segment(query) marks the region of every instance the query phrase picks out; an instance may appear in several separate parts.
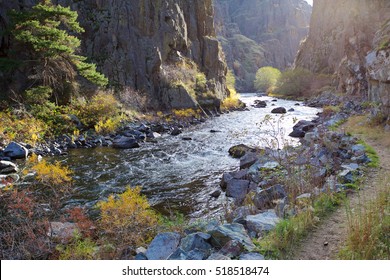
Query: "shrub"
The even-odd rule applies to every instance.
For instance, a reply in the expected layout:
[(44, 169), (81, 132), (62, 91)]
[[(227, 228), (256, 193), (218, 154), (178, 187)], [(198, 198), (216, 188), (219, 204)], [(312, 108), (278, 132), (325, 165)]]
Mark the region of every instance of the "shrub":
[(128, 247), (136, 247), (142, 245), (154, 236), (158, 220), (156, 213), (151, 208), (146, 198), (141, 193), (141, 187), (131, 188), (129, 187), (125, 192), (115, 198), (113, 195), (109, 197), (107, 201), (101, 202), (98, 205), (101, 211), (101, 218), (99, 222), (99, 226), (104, 233), (103, 239), (116, 248), (117, 256), (120, 256), (122, 250)]
[(0, 112), (0, 139), (7, 142), (14, 141), (22, 141), (34, 145), (38, 142), (42, 140), (48, 133), (48, 126), (44, 122), (40, 120), (35, 118), (29, 114), (25, 112), (20, 112), (19, 114), (9, 111), (4, 112)]
[(47, 259), (51, 252), (51, 246), (49, 238), (47, 234), (49, 225), (48, 221), (45, 217), (44, 212), (37, 206), (39, 205), (29, 190), (21, 190), (12, 189), (0, 189), (0, 259)]
[(66, 245), (58, 245), (56, 248), (59, 253), (60, 253), (59, 258), (61, 260), (91, 260), (95, 259), (98, 251), (98, 248), (95, 242), (88, 238), (83, 239), (77, 232), (73, 238), (72, 242)]
[(80, 102), (73, 105), (77, 115), (82, 123), (88, 128), (92, 128), (101, 121), (105, 121), (110, 118), (118, 116), (120, 111), (118, 102), (112, 94), (108, 94), (103, 92), (101, 92), (92, 97), (91, 101), (84, 103)]
[(256, 79), (255, 77), (254, 85), (255, 89), (256, 89), (261, 92), (272, 92), (276, 85), (281, 75), (281, 71), (273, 67), (269, 66), (265, 67), (263, 67), (258, 70), (256, 74)]
[(200, 112), (197, 110), (195, 110), (190, 108), (188, 109), (174, 109), (172, 112), (176, 118), (182, 119), (183, 118), (200, 117)]
[(282, 95), (298, 97), (306, 95), (310, 93), (311, 87), (312, 82), (314, 78), (314, 74), (307, 69), (299, 68), (294, 69), (285, 71), (281, 75), (276, 85), (275, 92)]
[(243, 106), (243, 103), (239, 100), (240, 96), (236, 91), (235, 86), (235, 81), (236, 83), (235, 77), (232, 71), (230, 69), (227, 73), (226, 79), (226, 83), (228, 91), (228, 98), (224, 99), (221, 105), (221, 109), (224, 110), (231, 110), (239, 108)]

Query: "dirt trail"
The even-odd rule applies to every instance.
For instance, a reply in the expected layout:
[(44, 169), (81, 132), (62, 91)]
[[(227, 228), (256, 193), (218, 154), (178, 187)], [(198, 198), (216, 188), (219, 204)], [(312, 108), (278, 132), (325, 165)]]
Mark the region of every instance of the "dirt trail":
[[(296, 251), (292, 258), (298, 260), (328, 260), (337, 259), (337, 254), (342, 247), (347, 237), (347, 228), (348, 224), (347, 217), (347, 212), (345, 207), (341, 206), (321, 223), (317, 228), (310, 232), (307, 238), (302, 241), (301, 246)], [(378, 180), (380, 180), (380, 174), (390, 174), (390, 150), (376, 141), (365, 139), (367, 143), (373, 147), (377, 152), (380, 158), (381, 167), (377, 170), (373, 170), (367, 174), (367, 178), (364, 184), (364, 188), (360, 192), (349, 195), (348, 199), (350, 207), (352, 210), (357, 207), (362, 203), (366, 203), (374, 198), (376, 194), (376, 188)]]

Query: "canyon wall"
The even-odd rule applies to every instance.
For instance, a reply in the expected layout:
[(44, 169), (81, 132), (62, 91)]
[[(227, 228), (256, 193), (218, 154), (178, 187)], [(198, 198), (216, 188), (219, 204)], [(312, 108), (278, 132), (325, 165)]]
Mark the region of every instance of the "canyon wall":
[(386, 0), (314, 0), (313, 10), (308, 38), (301, 46), (295, 62), (295, 66), (306, 68), (317, 73), (335, 74), (339, 91), (355, 97), (369, 100), (376, 103), (380, 103), (383, 109), (388, 110), (389, 102), (390, 64), (389, 60), (390, 52), (390, 1)]
[(309, 24), (311, 12), (311, 7), (306, 1), (300, 0), (214, 0), (215, 12), (215, 22), (218, 38), (222, 44), (225, 53), (229, 68), (233, 70), (237, 78), (237, 85), (240, 91), (253, 91), (253, 82), (257, 70), (263, 66), (271, 66), (282, 69), (292, 65), (301, 41), (307, 36), (309, 29)]
[[(195, 107), (202, 102), (206, 105), (217, 106), (220, 101), (226, 97), (226, 87), (225, 82), (227, 69), (223, 53), (217, 40), (213, 23), (214, 12), (211, 0), (180, 1), (168, 0), (91, 0), (81, 1), (59, 0), (52, 3), (69, 6), (78, 13), (81, 26), (86, 30), (82, 35), (82, 54), (88, 56), (98, 65), (98, 69), (109, 78), (111, 86), (121, 90), (130, 92), (135, 91), (148, 95), (153, 107), (166, 108), (184, 108)], [(187, 70), (191, 73), (204, 73), (207, 81), (204, 96), (196, 96), (186, 87), (185, 80), (181, 86), (177, 81), (173, 81), (175, 73), (180, 73)], [(38, 1), (25, 0), (13, 1), (6, 1), (0, 0), (0, 26), (7, 26), (7, 18), (6, 11), (12, 9), (20, 10), (31, 6)], [(0, 54), (5, 52), (9, 45), (7, 37), (1, 37)]]

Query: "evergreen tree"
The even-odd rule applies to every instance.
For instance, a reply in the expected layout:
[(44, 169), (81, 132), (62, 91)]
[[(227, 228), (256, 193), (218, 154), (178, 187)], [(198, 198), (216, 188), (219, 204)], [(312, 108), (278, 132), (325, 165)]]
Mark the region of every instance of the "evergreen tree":
[(76, 54), (81, 42), (75, 35), (84, 32), (83, 28), (79, 24), (77, 20), (77, 12), (70, 10), (70, 8), (52, 4), (50, 0), (43, 0), (30, 10), (15, 12), (17, 11), (11, 11), (12, 27), (11, 33), (15, 41), (15, 48), (19, 50), (23, 66), (23, 71), (28, 71), (28, 76), (32, 81), (29, 87), (43, 86), (51, 89), (57, 101), (68, 102), (71, 94), (77, 89), (76, 76), (80, 75), (98, 86), (104, 86), (108, 84), (107, 78), (102, 74), (96, 71), (96, 65), (91, 63), (86, 62), (87, 58)]

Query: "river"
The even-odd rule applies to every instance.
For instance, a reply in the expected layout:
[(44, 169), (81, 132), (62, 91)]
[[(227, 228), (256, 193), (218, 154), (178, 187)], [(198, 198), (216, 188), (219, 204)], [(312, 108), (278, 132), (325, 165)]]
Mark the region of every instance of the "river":
[[(297, 105), (297, 101), (278, 100), (268, 97), (258, 97), (254, 94), (241, 94), (241, 100), (247, 104), (249, 111), (233, 112), (209, 119), (205, 122), (191, 127), (178, 136), (165, 135), (158, 139), (158, 144), (148, 143), (142, 144), (141, 148), (128, 150), (117, 150), (109, 148), (81, 149), (71, 150), (69, 154), (63, 161), (74, 171), (75, 194), (69, 204), (79, 204), (91, 207), (98, 201), (105, 198), (113, 193), (122, 193), (127, 186), (142, 186), (142, 191), (148, 198), (151, 205), (159, 211), (165, 214), (178, 211), (191, 218), (217, 215), (221, 211), (226, 203), (226, 198), (223, 193), (219, 198), (211, 198), (210, 193), (219, 188), (219, 183), (223, 172), (233, 171), (239, 169), (239, 160), (231, 158), (228, 153), (229, 148), (234, 145), (241, 144), (256, 146), (264, 146), (262, 139), (267, 139), (270, 127), (266, 125), (259, 125), (265, 116), (270, 114), (272, 109), (280, 106), (295, 110), (284, 115), (280, 129), (288, 134), (292, 131), (292, 127), (297, 120), (312, 120), (320, 110), (301, 105)], [(265, 100), (268, 104), (267, 108), (251, 108), (255, 100)], [(287, 137), (287, 141), (297, 144), (297, 140)], [(193, 140), (185, 141), (182, 137), (188, 137)], [(271, 115), (278, 119), (280, 115)], [(211, 129), (219, 131), (212, 133)]]

